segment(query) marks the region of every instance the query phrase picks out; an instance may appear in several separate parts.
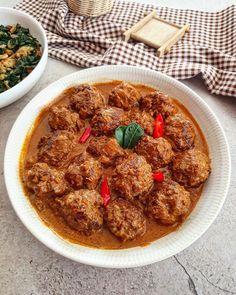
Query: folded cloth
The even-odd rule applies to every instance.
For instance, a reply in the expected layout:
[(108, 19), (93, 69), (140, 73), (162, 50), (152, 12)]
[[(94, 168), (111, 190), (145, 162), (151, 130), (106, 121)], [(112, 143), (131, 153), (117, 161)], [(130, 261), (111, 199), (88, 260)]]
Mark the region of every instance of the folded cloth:
[[(88, 67), (107, 64), (124, 64), (140, 66), (144, 66), (167, 74), (178, 79), (186, 79), (200, 74), (211, 93), (232, 96), (236, 96), (236, 5), (231, 6), (222, 11), (213, 13), (189, 10), (183, 10), (154, 6), (140, 3), (115, 1), (111, 12), (105, 15), (97, 17), (85, 17), (76, 15), (69, 11), (66, 1), (62, 0), (39, 0), (35, 1), (24, 0), (15, 7), (30, 14), (40, 22), (46, 31), (49, 45), (49, 55), (54, 58), (83, 67)], [(129, 28), (143, 17), (145, 12), (149, 12), (157, 9), (158, 16), (172, 22), (182, 25), (188, 23), (190, 24), (190, 33), (186, 33), (184, 37), (172, 48), (171, 52), (162, 57), (156, 57), (156, 50), (142, 43), (130, 40), (128, 44), (122, 40), (122, 28)]]

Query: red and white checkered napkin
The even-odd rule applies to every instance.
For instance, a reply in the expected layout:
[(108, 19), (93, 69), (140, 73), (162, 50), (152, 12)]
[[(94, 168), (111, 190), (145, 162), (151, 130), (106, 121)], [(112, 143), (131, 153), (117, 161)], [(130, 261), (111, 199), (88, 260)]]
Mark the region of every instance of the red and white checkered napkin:
[[(49, 56), (83, 67), (88, 67), (107, 64), (124, 64), (142, 66), (163, 72), (178, 79), (186, 79), (201, 74), (210, 92), (223, 95), (236, 96), (236, 5), (231, 6), (220, 12), (212, 13), (188, 10), (180, 10), (169, 8), (155, 7), (151, 5), (129, 2), (115, 1), (111, 12), (106, 15), (92, 18), (79, 16), (69, 12), (66, 2), (62, 0), (40, 0), (36, 1), (24, 0), (15, 8), (25, 11), (40, 21), (46, 31), (49, 45)], [(167, 20), (181, 25), (186, 23), (190, 23), (190, 33), (185, 35), (172, 49), (170, 53), (160, 58), (156, 56), (156, 50), (138, 42), (132, 41), (125, 43), (122, 39), (121, 29), (130, 27), (144, 16), (144, 12), (149, 12), (156, 8), (159, 16)]]

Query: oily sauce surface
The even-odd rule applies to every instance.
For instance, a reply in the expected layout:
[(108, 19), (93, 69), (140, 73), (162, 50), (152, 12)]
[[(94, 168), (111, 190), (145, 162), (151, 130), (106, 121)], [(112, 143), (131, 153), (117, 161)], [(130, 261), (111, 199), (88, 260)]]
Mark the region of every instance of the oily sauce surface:
[[(56, 215), (54, 211), (50, 208), (50, 200), (41, 200), (45, 203), (41, 206), (35, 202), (35, 196), (27, 188), (24, 181), (28, 163), (36, 155), (38, 143), (41, 137), (47, 134), (50, 130), (47, 122), (48, 118), (48, 110), (51, 105), (63, 105), (67, 104), (71, 93), (73, 92), (73, 88), (71, 88), (66, 90), (49, 106), (43, 110), (35, 121), (25, 141), (22, 151), (20, 162), (20, 175), (25, 192), (31, 203), (44, 223), (57, 234), (63, 238), (71, 242), (92, 247), (107, 249), (117, 249), (128, 248), (138, 246), (144, 246), (164, 236), (177, 229), (181, 224), (166, 226), (158, 224), (150, 218), (146, 217), (147, 223), (147, 230), (145, 234), (133, 241), (121, 242), (107, 229), (105, 223), (100, 231), (90, 236), (86, 236), (73, 229), (68, 226), (60, 215)], [(183, 105), (173, 98), (174, 103), (182, 113), (184, 113), (193, 124), (196, 132), (195, 146), (200, 150), (208, 154), (208, 148), (203, 135), (197, 123), (188, 111)], [(111, 81), (113, 82), (99, 83), (94, 84), (107, 99), (109, 92), (121, 81)], [(201, 187), (188, 189), (191, 195), (191, 199), (192, 201), (189, 213), (190, 214), (200, 197), (203, 185), (199, 186)], [(131, 84), (142, 94), (146, 94), (156, 90), (148, 86)], [(75, 150), (75, 154), (81, 154), (87, 147), (89, 143), (83, 144), (78, 144)], [(107, 169), (106, 174), (112, 173)], [(79, 138), (82, 132), (78, 135), (78, 140)]]

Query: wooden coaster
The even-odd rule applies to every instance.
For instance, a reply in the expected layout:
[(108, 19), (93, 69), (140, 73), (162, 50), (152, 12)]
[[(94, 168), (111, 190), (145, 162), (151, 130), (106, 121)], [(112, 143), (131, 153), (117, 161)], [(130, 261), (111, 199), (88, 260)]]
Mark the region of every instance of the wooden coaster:
[(173, 45), (186, 33), (184, 32), (189, 32), (190, 28), (189, 23), (182, 26), (172, 23), (158, 17), (156, 9), (154, 10), (129, 29), (127, 30), (123, 30), (126, 42), (131, 38), (135, 40), (140, 41), (152, 47), (157, 48), (157, 55), (162, 56), (166, 53), (168, 53)]

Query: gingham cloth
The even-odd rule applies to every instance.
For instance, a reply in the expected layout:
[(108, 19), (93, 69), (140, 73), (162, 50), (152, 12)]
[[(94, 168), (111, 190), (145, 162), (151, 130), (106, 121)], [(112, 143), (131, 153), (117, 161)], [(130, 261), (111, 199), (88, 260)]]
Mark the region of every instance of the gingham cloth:
[[(211, 93), (232, 96), (236, 96), (236, 5), (231, 6), (219, 12), (214, 13), (158, 7), (139, 3), (115, 1), (111, 12), (106, 15), (92, 18), (79, 16), (70, 12), (65, 0), (24, 0), (15, 8), (25, 11), (40, 21), (46, 31), (49, 45), (49, 55), (54, 58), (83, 67), (89, 67), (107, 64), (124, 64), (140, 66), (144, 66), (167, 74), (178, 79), (186, 79), (200, 74)], [(169, 21), (182, 25), (186, 23), (190, 23), (190, 33), (186, 33), (184, 37), (173, 47), (170, 53), (160, 58), (156, 56), (156, 50), (140, 42), (131, 41), (127, 43), (122, 40), (122, 28), (129, 28), (143, 17), (145, 12), (150, 12), (155, 8), (159, 16)]]

